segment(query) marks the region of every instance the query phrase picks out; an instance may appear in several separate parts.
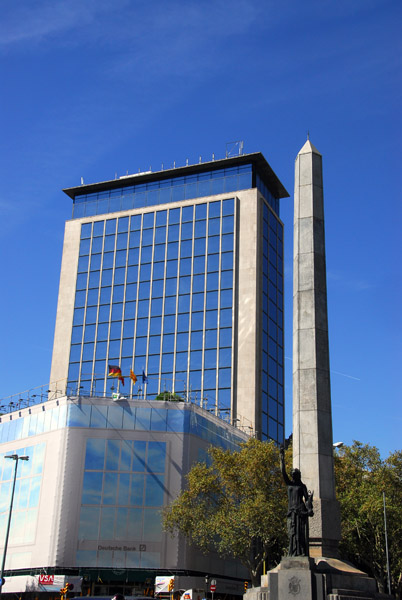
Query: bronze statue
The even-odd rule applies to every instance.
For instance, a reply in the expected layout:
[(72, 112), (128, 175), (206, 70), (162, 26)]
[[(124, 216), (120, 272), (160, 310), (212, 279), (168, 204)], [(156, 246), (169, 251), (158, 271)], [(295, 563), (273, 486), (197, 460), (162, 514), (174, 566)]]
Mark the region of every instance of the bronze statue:
[(308, 517), (313, 516), (313, 493), (307, 491), (307, 488), (301, 480), (301, 474), (299, 469), (293, 469), (291, 473), (292, 479), (289, 478), (286, 472), (284, 458), (284, 449), (282, 445), (280, 449), (281, 469), (284, 480), (287, 487), (288, 497), (288, 508), (287, 519), (289, 542), (288, 556), (309, 556), (309, 532)]

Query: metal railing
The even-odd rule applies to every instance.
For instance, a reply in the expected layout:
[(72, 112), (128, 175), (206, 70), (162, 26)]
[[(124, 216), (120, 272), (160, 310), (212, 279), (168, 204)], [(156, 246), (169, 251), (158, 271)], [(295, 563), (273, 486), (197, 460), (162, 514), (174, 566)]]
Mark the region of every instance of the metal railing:
[[(155, 400), (156, 396), (152, 393), (152, 398), (145, 395), (140, 385), (134, 393), (122, 393), (115, 392), (112, 385), (111, 391), (97, 392), (79, 385), (67, 385), (67, 379), (35, 387), (0, 399), (0, 416), (34, 406), (63, 397), (67, 397), (108, 398), (113, 400), (148, 401)], [(232, 425), (250, 436), (256, 436), (252, 423), (249, 419), (238, 414), (234, 415), (231, 408), (220, 408), (216, 403), (212, 404), (207, 397), (203, 397), (199, 394), (190, 390), (180, 394), (165, 390), (161, 393), (172, 394), (172, 400), (179, 400), (194, 404), (214, 415), (223, 421)]]

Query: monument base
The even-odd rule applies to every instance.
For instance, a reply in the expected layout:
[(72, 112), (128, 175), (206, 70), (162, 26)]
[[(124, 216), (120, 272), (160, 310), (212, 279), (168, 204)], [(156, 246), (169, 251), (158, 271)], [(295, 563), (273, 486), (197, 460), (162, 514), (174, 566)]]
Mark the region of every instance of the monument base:
[(391, 596), (378, 593), (375, 580), (349, 563), (333, 558), (287, 557), (282, 559), (281, 563), (267, 574), (261, 577), (261, 586), (247, 590), (244, 600), (371, 600), (390, 599)]

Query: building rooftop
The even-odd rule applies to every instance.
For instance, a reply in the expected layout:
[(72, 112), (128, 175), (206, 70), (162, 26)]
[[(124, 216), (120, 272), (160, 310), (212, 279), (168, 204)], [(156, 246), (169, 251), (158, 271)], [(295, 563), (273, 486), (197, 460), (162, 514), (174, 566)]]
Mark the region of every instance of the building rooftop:
[(68, 196), (73, 199), (77, 196), (107, 190), (132, 186), (134, 184), (143, 184), (155, 181), (160, 181), (165, 179), (178, 178), (183, 176), (218, 170), (248, 164), (252, 164), (259, 175), (275, 198), (282, 198), (289, 197), (289, 194), (280, 181), (260, 151), (227, 158), (178, 167), (168, 169), (154, 172), (148, 171), (123, 176), (119, 178), (111, 180), (89, 184), (83, 184), (78, 186), (62, 189)]

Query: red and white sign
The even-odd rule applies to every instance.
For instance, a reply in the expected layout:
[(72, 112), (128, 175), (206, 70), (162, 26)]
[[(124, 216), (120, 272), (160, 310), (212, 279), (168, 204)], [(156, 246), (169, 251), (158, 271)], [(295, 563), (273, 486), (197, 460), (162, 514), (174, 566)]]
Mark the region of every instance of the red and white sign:
[(210, 586), (210, 590), (211, 592), (215, 592), (216, 590), (216, 586), (215, 584), (211, 584)]
[(44, 585), (53, 585), (54, 583), (54, 575), (40, 574), (38, 578), (39, 584)]

